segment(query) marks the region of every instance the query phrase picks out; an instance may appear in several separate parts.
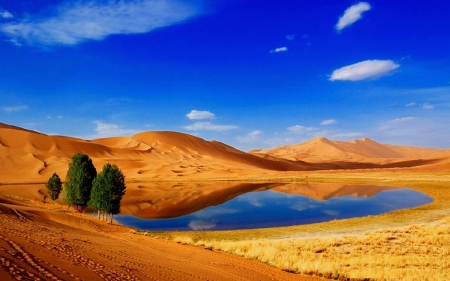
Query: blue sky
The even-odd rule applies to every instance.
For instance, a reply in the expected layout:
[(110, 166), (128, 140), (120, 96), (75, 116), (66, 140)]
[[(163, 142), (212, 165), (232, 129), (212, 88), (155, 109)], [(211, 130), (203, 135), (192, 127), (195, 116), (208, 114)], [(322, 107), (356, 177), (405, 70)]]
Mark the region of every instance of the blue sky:
[(0, 122), (16, 125), (48, 134), (68, 135), (88, 139), (131, 134), (143, 131), (175, 131), (192, 134), (208, 140), (217, 140), (243, 150), (297, 143), (321, 136), (336, 140), (349, 140), (369, 137), (379, 142), (386, 143), (444, 148), (450, 147), (450, 8), (447, 1), (439, 0), (401, 2), (381, 0), (363, 2), (326, 0), (322, 1), (210, 0), (124, 0), (120, 1), (0, 0)]

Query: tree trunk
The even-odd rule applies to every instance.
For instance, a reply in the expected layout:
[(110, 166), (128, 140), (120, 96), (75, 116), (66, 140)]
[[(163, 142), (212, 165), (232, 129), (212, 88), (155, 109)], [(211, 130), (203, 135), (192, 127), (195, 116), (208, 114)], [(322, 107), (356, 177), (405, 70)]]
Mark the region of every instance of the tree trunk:
[(112, 225), (113, 215), (111, 212), (110, 217), (110, 225)]
[(98, 218), (100, 221), (100, 210), (98, 210)]

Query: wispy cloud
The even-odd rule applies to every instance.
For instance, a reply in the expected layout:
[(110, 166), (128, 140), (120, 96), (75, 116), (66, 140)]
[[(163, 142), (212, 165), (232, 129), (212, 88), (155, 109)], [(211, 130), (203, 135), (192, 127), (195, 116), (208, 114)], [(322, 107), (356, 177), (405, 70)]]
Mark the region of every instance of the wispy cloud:
[(414, 102), (412, 102), (407, 104), (406, 103), (405, 107), (411, 107), (416, 105), (416, 103)]
[(290, 35), (286, 35), (286, 39), (291, 41), (296, 39), (294, 38), (296, 37), (295, 34), (288, 34)]
[(96, 135), (89, 138), (91, 139), (96, 138), (100, 138), (116, 136), (127, 136), (135, 134), (139, 132), (138, 130), (128, 129), (124, 129), (123, 126), (120, 126), (116, 124), (110, 124), (104, 123), (100, 121), (93, 121), (92, 123), (96, 124), (96, 128), (95, 129)]
[(46, 13), (53, 16), (43, 18), (38, 15), (33, 15), (0, 25), (0, 31), (19, 44), (44, 45), (75, 45), (88, 40), (101, 40), (112, 34), (134, 34), (150, 32), (155, 29), (176, 24), (200, 14), (202, 8), (184, 1), (150, 0), (144, 1), (140, 0), (118, 1), (109, 0), (103, 1), (97, 0), (95, 1), (79, 1), (73, 2), (67, 1), (63, 4)]
[(366, 2), (361, 2), (359, 3), (354, 5), (346, 9), (343, 15), (340, 17), (338, 22), (335, 27), (337, 31), (340, 31), (345, 28), (351, 25), (362, 18), (362, 14), (365, 12), (370, 10), (371, 8), (370, 4)]
[(255, 143), (260, 141), (260, 137), (263, 133), (263, 132), (259, 130), (254, 130), (256, 131), (253, 131), (244, 136), (238, 136), (237, 139), (239, 142), (244, 143)]
[(23, 111), (29, 108), (26, 106), (5, 106), (0, 108), (2, 109), (2, 110), (7, 113), (11, 113)]
[(235, 129), (239, 128), (238, 127), (233, 125), (220, 125), (214, 124), (210, 122), (196, 122), (194, 124), (182, 127), (186, 130), (193, 131), (200, 131), (204, 130), (211, 131), (219, 131), (217, 132), (227, 131)]
[(395, 124), (408, 122), (418, 119), (415, 117), (402, 117), (404, 118), (400, 118), (394, 119), (389, 121), (388, 123)]
[(312, 132), (317, 131), (317, 128), (311, 127), (307, 127), (299, 125), (297, 125), (287, 128), (288, 131), (292, 133), (299, 134), (303, 134)]
[(322, 125), (329, 125), (336, 124), (337, 122), (336, 120), (332, 119), (328, 119), (323, 121), (319, 124)]
[(436, 119), (412, 117), (404, 117), (402, 118), (389, 120), (379, 124), (378, 128), (373, 133), (376, 137), (377, 141), (385, 143), (417, 146), (449, 148), (448, 141), (450, 133), (445, 119)]
[(329, 80), (331, 81), (342, 80), (355, 81), (362, 80), (370, 78), (378, 78), (382, 76), (386, 75), (390, 73), (401, 66), (390, 60), (367, 60), (361, 62), (346, 66), (333, 71)]
[(189, 119), (193, 120), (210, 119), (214, 119), (216, 115), (208, 111), (202, 111), (192, 110), (191, 112), (186, 115)]
[(281, 47), (277, 48), (273, 50), (270, 51), (270, 53), (274, 53), (287, 52), (288, 50), (288, 48), (286, 47)]
[(13, 18), (13, 15), (9, 12), (5, 10), (1, 10), (0, 8), (0, 18), (9, 19)]
[(389, 120), (381, 124), (378, 128), (379, 131), (394, 131), (403, 128), (403, 129), (408, 128), (409, 128), (418, 122), (420, 122), (420, 120), (416, 117), (408, 116), (410, 117), (403, 117)]
[(433, 107), (435, 106), (428, 103), (424, 103), (422, 108), (428, 110), (435, 108)]

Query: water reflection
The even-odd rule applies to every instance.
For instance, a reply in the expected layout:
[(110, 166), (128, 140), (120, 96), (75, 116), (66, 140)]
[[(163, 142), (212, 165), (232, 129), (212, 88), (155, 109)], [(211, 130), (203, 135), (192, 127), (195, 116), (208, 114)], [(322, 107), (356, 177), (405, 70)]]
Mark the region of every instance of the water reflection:
[[(193, 212), (173, 218), (159, 219), (144, 219), (131, 215), (116, 216), (119, 222), (126, 225), (142, 229), (165, 230), (217, 230), (259, 228), (303, 224), (355, 217), (380, 214), (394, 210), (422, 205), (431, 202), (432, 198), (414, 190), (391, 187), (360, 185), (326, 184), (256, 184), (242, 184), (238, 185), (226, 184), (222, 186), (216, 187), (205, 185), (198, 189), (190, 189), (196, 196), (185, 198), (174, 196), (175, 204), (170, 204), (168, 200), (156, 200), (145, 208), (139, 208), (139, 214), (165, 214), (167, 218), (168, 210), (176, 210), (176, 213), (198, 209), (198, 211)], [(179, 194), (186, 194), (187, 187), (183, 187), (184, 191)], [(129, 205), (127, 209), (133, 209)]]

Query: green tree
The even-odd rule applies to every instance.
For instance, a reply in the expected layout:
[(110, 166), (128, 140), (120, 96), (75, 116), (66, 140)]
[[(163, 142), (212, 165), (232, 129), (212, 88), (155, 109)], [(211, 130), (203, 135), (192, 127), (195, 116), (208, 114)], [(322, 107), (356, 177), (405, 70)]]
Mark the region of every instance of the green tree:
[(54, 204), (54, 201), (58, 199), (60, 192), (61, 194), (62, 188), (62, 183), (60, 178), (58, 174), (56, 173), (54, 173), (49, 179), (46, 185), (47, 189), (47, 191)]
[(69, 165), (68, 171), (66, 177), (66, 181), (64, 185), (65, 193), (66, 200), (68, 204), (76, 206), (77, 211), (81, 212), (85, 209), (88, 204), (91, 195), (92, 183), (96, 176), (97, 172), (93, 164), (91, 159), (86, 154), (78, 153), (73, 156)]
[(89, 206), (93, 208), (106, 213), (110, 215), (110, 225), (112, 222), (112, 215), (120, 213), (120, 206), (122, 198), (125, 194), (126, 190), (125, 178), (122, 172), (116, 165), (112, 165), (108, 163), (105, 164), (101, 173), (97, 176), (93, 182), (93, 185), (91, 193), (91, 198), (89, 202)]

